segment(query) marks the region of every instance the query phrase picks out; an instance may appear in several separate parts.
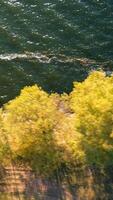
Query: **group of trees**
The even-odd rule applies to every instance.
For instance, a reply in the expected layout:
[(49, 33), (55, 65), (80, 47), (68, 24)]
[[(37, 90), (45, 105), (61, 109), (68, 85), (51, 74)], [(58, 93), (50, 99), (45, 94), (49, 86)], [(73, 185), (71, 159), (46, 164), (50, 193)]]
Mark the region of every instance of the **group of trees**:
[(86, 80), (80, 83), (74, 83), (73, 91), (69, 95), (65, 94), (61, 95), (55, 94), (48, 94), (39, 87), (38, 86), (26, 87), (22, 90), (20, 96), (9, 102), (1, 109), (0, 114), (0, 159), (4, 164), (11, 161), (19, 162), (25, 163), (34, 168), (40, 173), (44, 175), (49, 175), (63, 165), (70, 167), (77, 164), (84, 165), (93, 165), (102, 166), (111, 165), (113, 162), (113, 76), (108, 77), (102, 72), (92, 72)]

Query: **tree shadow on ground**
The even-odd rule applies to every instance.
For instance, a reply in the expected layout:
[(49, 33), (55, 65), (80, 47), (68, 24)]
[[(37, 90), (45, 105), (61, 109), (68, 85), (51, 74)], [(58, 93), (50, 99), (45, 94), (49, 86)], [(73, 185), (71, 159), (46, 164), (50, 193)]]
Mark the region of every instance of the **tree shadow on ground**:
[[(46, 178), (41, 178), (38, 174), (37, 176), (36, 172), (26, 168), (27, 167), (19, 167), (15, 166), (11, 172), (12, 169), (7, 169), (6, 171), (1, 165), (0, 172), (0, 182), (4, 181), (4, 177), (7, 177), (7, 170), (9, 175), (12, 180), (9, 187), (9, 185), (4, 185), (0, 184), (0, 192), (4, 193), (5, 192), (7, 191), (9, 195), (11, 200), (15, 199), (22, 200), (112, 200), (113, 198), (113, 170), (112, 166), (108, 168), (104, 169), (100, 169), (94, 166), (89, 168), (89, 167), (86, 168), (81, 170), (81, 167), (76, 168), (78, 167), (73, 168), (73, 171), (69, 172), (69, 170), (64, 168), (59, 168), (52, 177)], [(7, 198), (4, 199), (7, 200)]]

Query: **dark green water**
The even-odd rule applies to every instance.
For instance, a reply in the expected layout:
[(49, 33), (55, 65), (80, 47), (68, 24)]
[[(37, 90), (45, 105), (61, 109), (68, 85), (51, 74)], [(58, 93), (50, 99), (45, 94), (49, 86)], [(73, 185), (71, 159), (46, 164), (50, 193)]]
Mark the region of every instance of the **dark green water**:
[(113, 0), (0, 0), (0, 98), (1, 104), (16, 96), (25, 85), (33, 85), (35, 82), (47, 91), (68, 92), (72, 89), (72, 82), (76, 80), (80, 81), (84, 79), (92, 69), (97, 69), (101, 68), (108, 72), (108, 73), (112, 71), (113, 63)]

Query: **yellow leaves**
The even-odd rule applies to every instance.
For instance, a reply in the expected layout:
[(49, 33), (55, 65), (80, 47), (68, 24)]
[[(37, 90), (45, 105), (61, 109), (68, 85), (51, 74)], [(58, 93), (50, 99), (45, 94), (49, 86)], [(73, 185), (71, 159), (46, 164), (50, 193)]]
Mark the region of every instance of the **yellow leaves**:
[(110, 134), (110, 138), (113, 138), (113, 130)]
[(113, 145), (109, 144), (106, 142), (105, 141), (102, 145), (103, 149), (107, 151), (113, 151)]
[(56, 167), (58, 166), (57, 161), (59, 164), (59, 157), (61, 156), (56, 156), (58, 153), (56, 145), (54, 142), (54, 134), (53, 136), (54, 128), (58, 121), (59, 111), (57, 110), (57, 106), (52, 97), (42, 90), (35, 85), (35, 86), (30, 87), (26, 87), (22, 91), (20, 95), (15, 99), (11, 101), (6, 105), (5, 106), (5, 111), (6, 115), (3, 119), (4, 128), (7, 135), (11, 150), (12, 150), (13, 154), (13, 158), (18, 158), (18, 156), (23, 158), (23, 160), (27, 160), (33, 167), (37, 167), (37, 170), (42, 171), (44, 170), (46, 165), (46, 171), (51, 169), (51, 172)]
[(66, 115), (62, 116), (61, 120), (54, 134), (55, 134), (54, 140), (55, 139), (57, 146), (58, 144), (59, 149), (62, 149), (64, 153), (62, 159), (67, 163), (71, 162), (70, 163), (78, 161), (81, 162), (84, 160), (85, 155), (83, 150), (81, 140), (82, 142), (82, 137), (83, 137), (80, 133), (75, 130), (75, 115), (73, 115), (69, 114), (71, 115)]
[[(96, 155), (97, 153), (98, 155), (98, 161), (99, 163), (99, 159), (104, 163), (105, 159), (103, 150), (108, 152), (112, 150), (113, 143), (109, 144), (110, 137), (112, 137), (113, 123), (113, 78), (111, 77), (106, 77), (104, 72), (94, 72), (89, 75), (89, 76), (84, 82), (80, 83), (76, 83), (74, 88), (70, 95), (70, 106), (73, 111), (76, 115), (75, 124), (77, 131), (84, 135), (86, 146), (85, 144), (85, 149), (90, 149), (87, 152), (87, 156), (91, 154), (91, 152)], [(101, 140), (103, 140), (103, 144), (101, 146), (100, 144)], [(92, 154), (92, 162), (94, 161), (93, 156)], [(106, 162), (110, 161), (108, 158)], [(88, 147), (89, 144), (89, 148)]]
[[(20, 96), (6, 104), (3, 110), (0, 111), (0, 135), (6, 134), (11, 149), (13, 153), (13, 158), (17, 159), (20, 157), (38, 170), (39, 172), (48, 174), (51, 173), (63, 164), (84, 163), (84, 164), (89, 163), (102, 164), (111, 162), (113, 153), (113, 140), (112, 142), (113, 134), (113, 77), (106, 77), (103, 72), (92, 72), (84, 82), (80, 83), (74, 83), (74, 88), (70, 95), (64, 94), (60, 95), (55, 93), (49, 95), (38, 86), (26, 87), (22, 90)], [(0, 152), (4, 152), (4, 146), (2, 136), (0, 142)]]

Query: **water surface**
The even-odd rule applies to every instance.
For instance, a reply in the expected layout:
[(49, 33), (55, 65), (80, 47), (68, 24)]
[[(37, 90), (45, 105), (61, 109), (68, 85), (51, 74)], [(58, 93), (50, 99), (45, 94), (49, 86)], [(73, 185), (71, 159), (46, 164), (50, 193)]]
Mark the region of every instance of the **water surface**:
[(108, 73), (112, 71), (113, 63), (113, 0), (0, 0), (0, 100), (1, 104), (6, 102), (19, 94), (21, 88), (22, 88), (26, 85), (32, 85), (36, 83), (49, 92), (53, 91), (61, 93), (64, 91), (67, 92), (71, 91), (73, 81), (81, 81), (86, 77), (91, 70), (101, 68), (108, 72)]

